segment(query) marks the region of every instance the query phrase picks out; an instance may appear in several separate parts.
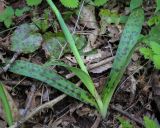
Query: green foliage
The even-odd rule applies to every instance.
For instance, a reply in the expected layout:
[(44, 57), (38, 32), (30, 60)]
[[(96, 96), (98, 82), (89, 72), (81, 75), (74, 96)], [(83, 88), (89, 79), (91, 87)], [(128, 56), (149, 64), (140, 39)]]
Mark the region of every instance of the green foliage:
[(11, 6), (7, 6), (4, 11), (0, 13), (0, 22), (4, 22), (5, 26), (8, 28), (13, 24), (13, 20), (14, 16), (18, 16), (17, 17), (21, 16), (26, 12), (30, 10), (30, 8), (29, 7), (25, 7), (21, 9), (18, 9), (14, 10)]
[(133, 10), (141, 6), (143, 2), (143, 0), (131, 0), (130, 5), (130, 9)]
[[(70, 8), (74, 8), (78, 7), (79, 3), (79, 0), (60, 0), (62, 4), (66, 7)], [(93, 1), (89, 0), (92, 2), (94, 2), (92, 3), (96, 6), (101, 6), (105, 4), (108, 0), (91, 0)]]
[(159, 36), (160, 30), (160, 24), (159, 24), (155, 25), (155, 26), (151, 28), (151, 30), (148, 35), (147, 34), (143, 40), (144, 44), (145, 42), (146, 47), (144, 47), (140, 48), (141, 55), (142, 54), (145, 58), (146, 59), (151, 59), (149, 60), (153, 61), (155, 68), (160, 69), (160, 51), (159, 53), (160, 49), (160, 40)]
[(79, 3), (79, 0), (60, 0), (62, 4), (66, 7), (70, 8), (74, 8), (78, 7)]
[(160, 44), (153, 41), (149, 42), (149, 43), (147, 48), (140, 48), (140, 51), (143, 56), (144, 54), (145, 59), (149, 59), (153, 61), (155, 68), (160, 69)]
[(27, 53), (31, 53), (38, 49), (41, 46), (42, 38), (41, 34), (37, 32), (38, 30), (38, 29), (35, 25), (31, 24), (23, 24), (19, 26), (14, 32), (11, 38), (11, 50), (17, 52)]
[(18, 17), (22, 16), (25, 12), (29, 11), (31, 9), (28, 7), (23, 7), (25, 8), (17, 9), (15, 11), (15, 15)]
[(26, 0), (26, 1), (29, 6), (39, 6), (37, 5), (41, 4), (42, 0)]
[(7, 6), (4, 11), (0, 13), (0, 22), (4, 22), (5, 25), (8, 29), (12, 24), (13, 23), (12, 20), (14, 16), (14, 10), (11, 6)]
[(105, 9), (101, 9), (99, 13), (99, 15), (101, 18), (101, 24), (107, 23), (108, 24), (114, 23), (115, 24), (119, 24), (120, 20), (120, 15), (118, 13), (110, 11), (111, 10)]
[(13, 119), (12, 114), (10, 107), (9, 102), (6, 95), (4, 88), (4, 86), (1, 82), (0, 80), (0, 100), (2, 103), (3, 108), (5, 112), (6, 120), (10, 127), (13, 123)]
[[(145, 128), (159, 128), (160, 127), (158, 123), (154, 120), (149, 118), (148, 116), (144, 116), (143, 120), (144, 118), (144, 124)], [(130, 123), (129, 121), (121, 117), (118, 117), (118, 119), (120, 122), (122, 126), (122, 128), (133, 128), (135, 127), (131, 124)]]
[(117, 51), (116, 56), (113, 63), (111, 72), (108, 79), (109, 79), (106, 84), (102, 94), (105, 111), (104, 113), (106, 113), (107, 109), (108, 109), (109, 103), (116, 88), (121, 79), (126, 68), (129, 63), (134, 50), (137, 44), (137, 42), (139, 38), (143, 23), (144, 23), (144, 13), (143, 9), (139, 8), (134, 10), (133, 10), (128, 19), (121, 37), (120, 42), (118, 46), (118, 50)]
[[(158, 24), (153, 27), (152, 28), (149, 33), (149, 35), (147, 35), (145, 41), (146, 43), (150, 41), (154, 41), (155, 42), (160, 43), (159, 32), (160, 34), (160, 24)], [(147, 42), (147, 40), (148, 40), (148, 41)]]
[(148, 20), (147, 24), (150, 26), (160, 24), (160, 16), (158, 15), (156, 15), (152, 17)]
[(105, 4), (108, 0), (93, 0), (93, 1), (96, 7), (97, 6), (101, 6)]
[(157, 13), (160, 9), (160, 0), (156, 0), (157, 8), (156, 6), (156, 11)]
[(160, 126), (159, 127), (158, 123), (146, 116), (144, 116), (144, 120), (145, 128), (159, 128)]
[(40, 29), (42, 33), (45, 33), (46, 31), (50, 26), (48, 19), (37, 19), (35, 16), (32, 20), (34, 24), (38, 27), (39, 31)]
[(88, 92), (84, 90), (62, 77), (53, 71), (46, 68), (46, 67), (31, 63), (26, 61), (18, 60), (10, 67), (9, 71), (14, 73), (19, 74), (32, 78), (42, 81), (55, 88), (65, 93), (70, 96), (75, 98), (83, 102), (88, 103), (93, 106), (97, 107), (97, 106), (94, 99)]
[(100, 22), (101, 30), (101, 34), (104, 34), (106, 30), (106, 27), (110, 24), (114, 24), (125, 23), (127, 21), (127, 17), (126, 16), (122, 16), (120, 15), (116, 12), (110, 11), (112, 10), (105, 9), (101, 9), (99, 13), (100, 18), (101, 18)]
[(149, 59), (153, 57), (153, 53), (151, 49), (149, 48), (140, 48), (141, 55), (142, 53), (143, 55), (145, 58), (145, 59)]
[(132, 124), (126, 119), (121, 117), (118, 117), (118, 119), (122, 127), (123, 128), (134, 128)]

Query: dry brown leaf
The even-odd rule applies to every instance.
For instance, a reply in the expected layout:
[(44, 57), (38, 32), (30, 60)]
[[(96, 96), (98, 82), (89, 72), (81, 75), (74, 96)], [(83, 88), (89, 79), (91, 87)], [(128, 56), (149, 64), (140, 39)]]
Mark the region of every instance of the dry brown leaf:
[(0, 0), (0, 13), (4, 11), (5, 5), (6, 2), (4, 0)]
[(98, 42), (96, 42), (99, 32), (99, 29), (95, 15), (95, 7), (91, 6), (87, 6), (83, 7), (81, 15), (81, 19), (80, 23), (87, 27), (88, 28), (93, 29), (89, 35), (88, 36), (88, 43), (89, 43), (84, 50), (84, 52), (88, 52), (89, 51), (93, 48), (97, 48), (95, 47), (99, 46), (100, 43)]

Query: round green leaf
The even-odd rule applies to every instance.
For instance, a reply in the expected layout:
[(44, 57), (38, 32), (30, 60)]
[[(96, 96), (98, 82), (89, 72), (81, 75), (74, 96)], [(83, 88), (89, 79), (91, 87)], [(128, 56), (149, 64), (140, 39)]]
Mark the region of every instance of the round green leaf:
[(41, 34), (36, 32), (38, 29), (35, 25), (31, 24), (23, 24), (19, 26), (14, 32), (11, 38), (11, 50), (17, 52), (27, 53), (31, 53), (38, 49), (41, 45), (42, 39), (43, 41)]

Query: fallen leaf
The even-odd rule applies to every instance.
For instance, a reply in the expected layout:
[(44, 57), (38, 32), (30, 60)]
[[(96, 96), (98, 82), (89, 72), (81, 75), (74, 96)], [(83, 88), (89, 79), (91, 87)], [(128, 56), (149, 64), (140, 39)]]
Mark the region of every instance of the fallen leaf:
[(17, 52), (27, 53), (31, 53), (38, 49), (41, 45), (42, 39), (43, 41), (41, 34), (37, 32), (38, 30), (38, 29), (35, 25), (31, 24), (23, 24), (18, 27), (17, 28), (13, 33), (13, 34), (11, 38), (11, 50)]

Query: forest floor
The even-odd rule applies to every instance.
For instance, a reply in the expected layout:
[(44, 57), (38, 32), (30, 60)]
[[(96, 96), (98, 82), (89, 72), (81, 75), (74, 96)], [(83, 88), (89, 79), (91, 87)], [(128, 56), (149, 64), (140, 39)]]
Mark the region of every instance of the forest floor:
[[(8, 71), (0, 75), (0, 81), (5, 85), (7, 96), (12, 107), (12, 112), (14, 112), (14, 121), (21, 121), (21, 119), (26, 119), (22, 125), (25, 128), (103, 128), (120, 128), (121, 126), (119, 118), (130, 121), (134, 126), (136, 128), (141, 128), (144, 126), (143, 121), (144, 114), (156, 120), (160, 120), (160, 114), (156, 104), (160, 104), (159, 100), (154, 99), (153, 95), (154, 95), (153, 87), (155, 83), (159, 85), (159, 78), (151, 61), (145, 60), (143, 56), (142, 56), (137, 48), (133, 55), (130, 63), (126, 70), (112, 99), (109, 108), (108, 113), (106, 118), (103, 120), (94, 107), (92, 107), (72, 98), (53, 88), (44, 83), (37, 80), (12, 73)], [(116, 23), (116, 21), (119, 17), (119, 15), (128, 16), (129, 14), (129, 1), (113, 0), (109, 2), (104, 6), (96, 7), (86, 4), (80, 4), (80, 7), (73, 9), (66, 8), (57, 0), (55, 3), (60, 10), (64, 19), (70, 30), (74, 34), (77, 39), (77, 46), (81, 52), (84, 60), (88, 68), (97, 89), (100, 93), (104, 86), (112, 66), (112, 63), (114, 59), (124, 25), (123, 23)], [(58, 40), (57, 35), (61, 36), (62, 45), (52, 45), (53, 49), (49, 49), (50, 43), (48, 47), (42, 44), (41, 47), (32, 53), (26, 54), (20, 54), (16, 60), (26, 60), (40, 65), (45, 64), (50, 64), (54, 59), (58, 60), (62, 60), (72, 66), (76, 66), (77, 64), (67, 44), (64, 39), (61, 29), (55, 16), (45, 1), (43, 1), (39, 6), (31, 8), (22, 15), (20, 16), (14, 16), (12, 19), (12, 24), (7, 28), (3, 22), (0, 22), (0, 63), (5, 63), (6, 59), (10, 59), (16, 54), (11, 49), (11, 37), (19, 25), (33, 23), (42, 27), (39, 33), (46, 34), (52, 33)], [(0, 0), (0, 13), (3, 12), (6, 6), (11, 6), (15, 9), (19, 8), (23, 8), (27, 6), (25, 0)], [(78, 78), (64, 68), (52, 66), (52, 69), (69, 80), (82, 86)], [(155, 2), (151, 0), (147, 0), (143, 5), (146, 19), (149, 19), (153, 14), (155, 10)], [(115, 19), (111, 16), (107, 16), (113, 23), (104, 24), (102, 18), (98, 13), (104, 9), (105, 9), (118, 13)], [(0, 103), (0, 127), (7, 127), (2, 106)], [(150, 29), (145, 23), (142, 30), (144, 35), (149, 33)], [(46, 103), (50, 104), (54, 99), (59, 101), (52, 107), (48, 107)], [(39, 109), (36, 113), (32, 113), (34, 108), (34, 112)], [(29, 118), (26, 115), (31, 114)]]

